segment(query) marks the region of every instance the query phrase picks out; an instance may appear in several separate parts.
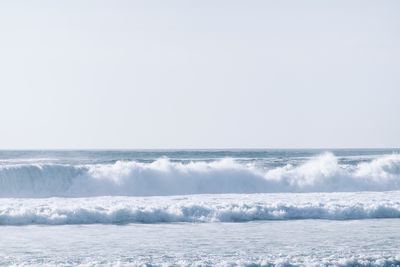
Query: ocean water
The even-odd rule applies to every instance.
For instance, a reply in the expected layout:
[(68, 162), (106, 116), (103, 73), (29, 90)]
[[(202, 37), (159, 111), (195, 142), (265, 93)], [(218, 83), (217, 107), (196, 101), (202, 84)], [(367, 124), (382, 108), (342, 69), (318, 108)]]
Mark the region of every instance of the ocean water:
[(238, 150), (90, 151), (0, 151), (0, 266), (244, 266), (400, 266), (400, 149), (344, 150)]

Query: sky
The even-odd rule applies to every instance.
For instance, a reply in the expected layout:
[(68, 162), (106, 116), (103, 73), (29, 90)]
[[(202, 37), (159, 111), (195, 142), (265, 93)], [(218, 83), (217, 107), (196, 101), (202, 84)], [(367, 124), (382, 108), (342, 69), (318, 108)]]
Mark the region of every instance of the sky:
[(10, 0), (0, 2), (0, 149), (78, 149), (259, 148), (343, 148), (400, 147), (400, 1), (308, 0), (257, 1), (213, 0), (154, 1), (90, 0), (30, 1)]

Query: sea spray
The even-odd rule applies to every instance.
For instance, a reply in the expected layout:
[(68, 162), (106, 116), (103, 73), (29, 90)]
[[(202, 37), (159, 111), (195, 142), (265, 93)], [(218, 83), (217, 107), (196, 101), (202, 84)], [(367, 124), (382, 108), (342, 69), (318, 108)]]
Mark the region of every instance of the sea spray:
[(69, 164), (42, 163), (6, 164), (0, 165), (0, 197), (81, 197), (104, 196), (151, 196), (201, 194), (236, 193), (312, 192), (347, 192), (400, 190), (400, 154), (382, 156), (367, 162), (361, 162), (355, 165), (340, 164), (337, 158), (331, 153), (326, 153), (310, 159), (304, 163), (299, 165), (288, 164), (282, 167), (265, 168), (252, 164), (244, 164), (232, 158), (226, 158), (209, 161), (200, 161), (178, 162), (163, 158), (158, 159), (151, 162), (125, 161), (118, 161), (114, 163), (73, 165)]

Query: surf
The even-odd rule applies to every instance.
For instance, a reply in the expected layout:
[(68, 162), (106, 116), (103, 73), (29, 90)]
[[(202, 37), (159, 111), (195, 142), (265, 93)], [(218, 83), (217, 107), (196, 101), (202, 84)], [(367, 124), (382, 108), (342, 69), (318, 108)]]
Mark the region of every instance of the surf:
[(151, 162), (125, 161), (103, 164), (67, 164), (45, 163), (6, 164), (0, 165), (0, 197), (83, 197), (106, 196), (159, 196), (201, 194), (254, 193), (313, 192), (348, 192), (400, 190), (400, 155), (396, 154), (381, 156), (372, 160), (360, 162), (355, 165), (339, 163), (338, 158), (331, 153), (324, 153), (298, 165), (287, 164), (281, 167), (267, 168), (251, 163), (243, 163), (231, 158), (226, 158), (209, 161), (196, 161), (182, 162), (172, 161), (167, 158), (160, 158)]
[(37, 198), (33, 199), (21, 198), (0, 198), (0, 225), (20, 225), (41, 224), (46, 225), (91, 224), (167, 223), (193, 222), (198, 223), (268, 221), (306, 220), (311, 219), (336, 220), (356, 220), (367, 219), (400, 218), (400, 191), (392, 191), (388, 192), (326, 193), (293, 193), (251, 194), (203, 195), (151, 197), (120, 197), (116, 196), (79, 198)]

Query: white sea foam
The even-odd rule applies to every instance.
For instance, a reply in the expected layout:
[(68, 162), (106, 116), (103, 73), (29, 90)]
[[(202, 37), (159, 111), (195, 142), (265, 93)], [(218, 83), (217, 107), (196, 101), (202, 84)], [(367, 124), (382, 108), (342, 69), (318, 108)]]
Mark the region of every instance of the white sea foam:
[(332, 153), (326, 153), (297, 166), (289, 165), (271, 169), (266, 169), (250, 164), (244, 164), (228, 158), (209, 162), (201, 161), (185, 163), (179, 162), (172, 162), (166, 158), (162, 158), (150, 163), (144, 163), (133, 161), (119, 161), (113, 164), (77, 165), (38, 163), (0, 165), (0, 197), (49, 197), (54, 196), (77, 197), (114, 195), (127, 196), (173, 195), (225, 193), (255, 193), (278, 192), (327, 192), (372, 191), (400, 190), (400, 155), (396, 154), (381, 157), (368, 162), (352, 165), (339, 164), (337, 159)]
[[(365, 256), (357, 256), (359, 257), (338, 258), (328, 257), (324, 258), (298, 257), (282, 257), (271, 260), (267, 259), (262, 259), (255, 261), (247, 261), (243, 260), (231, 261), (224, 261), (212, 264), (212, 266), (223, 267), (306, 267), (396, 267), (400, 266), (400, 256), (388, 257), (377, 256), (373, 257)], [(195, 260), (182, 260), (170, 262), (166, 260), (162, 262), (156, 262), (152, 263), (144, 260), (112, 260), (108, 261), (100, 260), (86, 260), (81, 262), (77, 260), (68, 262), (58, 261), (54, 262), (41, 259), (40, 260), (28, 262), (19, 262), (7, 264), (7, 266), (13, 267), (22, 266), (38, 266), (38, 265), (47, 267), (60, 266), (70, 266), (70, 265), (83, 267), (102, 266), (114, 266), (118, 267), (127, 266), (170, 267), (187, 266), (185, 267), (198, 266), (210, 266), (209, 261)]]
[(182, 222), (239, 222), (261, 220), (325, 219), (338, 220), (378, 218), (400, 218), (400, 191), (385, 192), (339, 193), (262, 194), (206, 195), (181, 196), (177, 197), (114, 197), (70, 198), (62, 198), (10, 199), (6, 198), (0, 199), (0, 225), (55, 224), (93, 224), (98, 223), (107, 224), (146, 223)]

